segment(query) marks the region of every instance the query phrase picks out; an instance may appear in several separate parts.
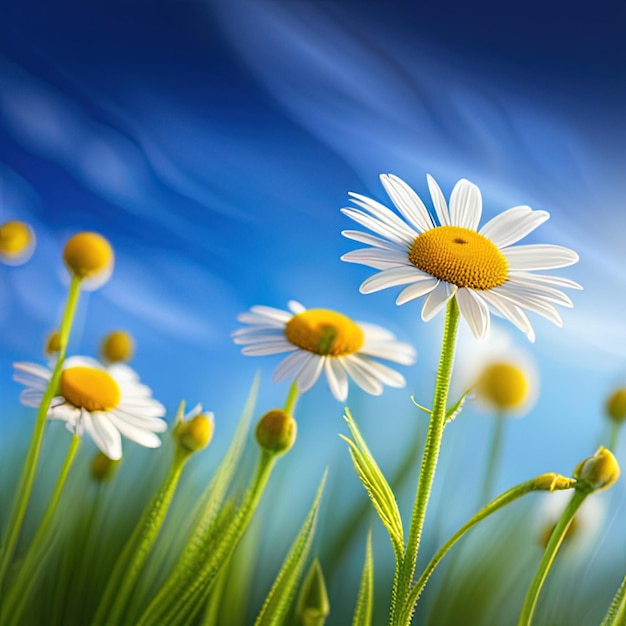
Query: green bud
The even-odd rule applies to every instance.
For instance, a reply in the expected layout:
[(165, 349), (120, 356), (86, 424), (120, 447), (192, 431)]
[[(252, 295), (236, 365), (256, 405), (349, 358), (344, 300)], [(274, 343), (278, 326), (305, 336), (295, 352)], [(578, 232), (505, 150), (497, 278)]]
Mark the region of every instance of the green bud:
[(121, 460), (112, 460), (99, 450), (98, 452), (93, 458), (90, 469), (91, 477), (97, 482), (103, 482), (112, 477)]
[(614, 455), (605, 446), (601, 446), (594, 455), (582, 461), (574, 470), (573, 475), (579, 482), (580, 488), (586, 491), (596, 491), (605, 489), (611, 486), (618, 480), (620, 473), (619, 465)]
[(281, 454), (289, 450), (293, 445), (295, 441), (297, 433), (297, 424), (294, 418), (280, 409), (274, 409), (265, 414), (260, 420), (257, 425), (256, 432), (256, 440), (263, 450), (273, 454)]
[(212, 438), (214, 431), (214, 418), (213, 413), (201, 413), (199, 407), (175, 425), (173, 432), (174, 437), (178, 444), (187, 452), (192, 453), (200, 450), (208, 446)]
[(626, 420), (626, 388), (620, 388), (613, 392), (606, 401), (605, 411), (609, 418), (615, 422), (620, 423)]
[(330, 611), (330, 606), (326, 587), (322, 570), (318, 559), (316, 558), (309, 569), (302, 585), (297, 604), (297, 614), (301, 622), (302, 626), (323, 626)]
[(546, 473), (537, 477), (532, 481), (537, 490), (544, 490), (552, 492), (554, 491), (568, 489), (575, 486), (576, 482), (574, 479), (555, 473)]

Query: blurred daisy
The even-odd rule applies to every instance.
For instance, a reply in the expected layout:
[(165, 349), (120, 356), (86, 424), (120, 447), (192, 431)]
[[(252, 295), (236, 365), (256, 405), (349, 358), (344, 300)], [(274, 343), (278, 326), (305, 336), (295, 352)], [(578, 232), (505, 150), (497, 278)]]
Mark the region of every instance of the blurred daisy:
[(380, 180), (403, 219), (384, 205), (362, 195), (351, 193), (351, 199), (359, 208), (343, 208), (342, 212), (361, 225), (373, 231), (376, 235), (350, 230), (342, 231), (345, 237), (371, 246), (344, 254), (341, 260), (362, 264), (382, 271), (364, 281), (359, 289), (363, 293), (371, 293), (390, 287), (406, 285), (397, 298), (398, 305), (427, 295), (422, 311), (423, 321), (431, 320), (455, 296), (460, 310), (476, 337), (484, 336), (489, 326), (490, 308), (507, 319), (534, 341), (534, 331), (523, 309), (531, 310), (562, 326), (555, 304), (571, 307), (572, 301), (556, 287), (581, 288), (576, 282), (560, 277), (536, 274), (534, 270), (548, 270), (568, 266), (578, 261), (578, 255), (568, 248), (547, 244), (512, 246), (549, 218), (546, 211), (534, 211), (526, 206), (514, 207), (494, 217), (477, 231), (482, 211), (482, 199), (478, 187), (463, 178), (456, 184), (451, 195), (449, 208), (439, 187), (431, 176), (426, 177), (439, 224), (435, 223), (421, 199), (405, 182), (393, 175), (382, 175)]
[[(166, 413), (163, 405), (152, 398), (152, 391), (140, 382), (137, 374), (125, 364), (115, 363), (106, 368), (94, 359), (76, 356), (68, 358), (64, 363), (59, 385), (48, 412), (48, 419), (64, 420), (69, 431), (82, 436), (85, 429), (102, 452), (113, 461), (122, 457), (121, 434), (142, 446), (154, 448), (161, 446), (161, 441), (155, 433), (165, 431), (168, 425), (160, 418)], [(20, 394), (20, 401), (27, 406), (39, 407), (48, 384), (52, 376), (52, 369), (35, 363), (16, 363), (14, 379), (27, 386)]]
[(307, 392), (315, 383), (324, 370), (331, 391), (337, 400), (344, 401), (348, 396), (348, 376), (360, 387), (372, 395), (381, 395), (384, 385), (402, 388), (405, 384), (404, 376), (369, 357), (377, 357), (405, 365), (414, 364), (416, 357), (415, 350), (408, 344), (398, 342), (393, 334), (378, 326), (354, 321), (340, 313), (325, 309), (307, 309), (298, 302), (289, 301), (287, 311), (264, 306), (254, 306), (249, 311), (238, 316), (238, 321), (251, 326), (236, 330), (232, 335), (235, 343), (243, 345), (242, 353), (249, 355), (265, 355), (291, 352), (275, 369), (274, 383), (291, 376), (296, 380), (299, 393)]
[(36, 238), (33, 228), (28, 224), (21, 221), (14, 220), (3, 223), (0, 227), (0, 262), (10, 265), (21, 265), (30, 259), (34, 251), (36, 243)]

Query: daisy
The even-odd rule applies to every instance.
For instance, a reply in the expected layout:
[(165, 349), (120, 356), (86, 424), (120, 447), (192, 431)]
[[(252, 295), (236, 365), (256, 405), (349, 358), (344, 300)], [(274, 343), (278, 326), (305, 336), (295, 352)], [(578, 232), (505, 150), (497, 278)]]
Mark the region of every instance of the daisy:
[(453, 188), (449, 208), (440, 188), (430, 175), (427, 179), (438, 223), (434, 221), (421, 199), (405, 182), (393, 175), (381, 175), (381, 181), (402, 218), (385, 206), (362, 195), (351, 193), (351, 199), (360, 208), (346, 207), (341, 211), (361, 225), (373, 231), (376, 235), (350, 230), (342, 231), (345, 237), (371, 246), (344, 254), (342, 260), (366, 265), (381, 271), (363, 282), (360, 288), (361, 293), (371, 293), (390, 287), (406, 285), (395, 301), (399, 305), (427, 295), (422, 310), (422, 320), (428, 321), (444, 308), (451, 298), (456, 297), (460, 312), (477, 338), (483, 337), (489, 326), (491, 309), (507, 319), (534, 341), (534, 331), (523, 309), (534, 311), (562, 327), (562, 321), (554, 305), (572, 307), (572, 302), (558, 287), (582, 289), (577, 283), (564, 278), (533, 273), (537, 270), (548, 270), (568, 266), (578, 261), (578, 254), (567, 248), (550, 244), (513, 245), (550, 218), (546, 211), (535, 211), (526, 206), (517, 206), (497, 215), (478, 230), (482, 209), (482, 199), (478, 187), (463, 178)]
[[(161, 446), (161, 441), (155, 433), (165, 431), (168, 425), (160, 418), (166, 413), (163, 405), (152, 398), (152, 392), (148, 387), (140, 383), (138, 375), (127, 365), (118, 362), (106, 368), (94, 359), (76, 356), (65, 359), (58, 388), (48, 411), (48, 419), (65, 420), (68, 430), (82, 437), (85, 428), (102, 453), (114, 461), (122, 457), (121, 434), (143, 446), (154, 448)], [(20, 394), (20, 401), (27, 406), (39, 407), (52, 375), (52, 369), (35, 363), (17, 363), (13, 365), (17, 372), (13, 379), (27, 386)]]
[(384, 385), (402, 388), (405, 384), (404, 376), (369, 357), (377, 357), (407, 365), (414, 363), (416, 356), (414, 349), (408, 344), (398, 342), (393, 334), (378, 326), (355, 321), (340, 313), (325, 309), (307, 309), (297, 301), (289, 301), (289, 312), (265, 306), (254, 306), (249, 311), (238, 316), (238, 321), (251, 326), (236, 330), (232, 335), (235, 343), (243, 345), (242, 353), (249, 355), (264, 355), (291, 352), (275, 369), (274, 383), (292, 375), (301, 394), (313, 386), (324, 370), (331, 391), (337, 400), (344, 401), (348, 393), (348, 377), (352, 378), (357, 385), (372, 395), (381, 395)]

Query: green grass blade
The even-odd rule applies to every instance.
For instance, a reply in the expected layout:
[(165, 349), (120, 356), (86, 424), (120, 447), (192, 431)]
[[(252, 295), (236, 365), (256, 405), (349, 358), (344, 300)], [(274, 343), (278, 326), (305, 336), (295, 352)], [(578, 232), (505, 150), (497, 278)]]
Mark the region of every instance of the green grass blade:
[(319, 505), (328, 472), (325, 472), (319, 486), (312, 506), (286, 558), (255, 622), (255, 626), (283, 626), (286, 622), (287, 615), (296, 592), (297, 587), (310, 551), (314, 535)]
[(626, 575), (612, 602), (608, 612), (600, 626), (621, 626), (626, 623)]
[(361, 435), (359, 430), (350, 413), (346, 410), (345, 418), (354, 440), (340, 435), (350, 446), (350, 452), (355, 469), (369, 496), (375, 509), (389, 534), (397, 561), (402, 558), (404, 550), (404, 540), (402, 523), (397, 503), (392, 490)]
[(356, 609), (353, 619), (352, 626), (371, 626), (372, 620), (374, 593), (374, 567), (372, 547), (371, 529), (368, 534), (366, 546), (366, 554), (358, 593)]

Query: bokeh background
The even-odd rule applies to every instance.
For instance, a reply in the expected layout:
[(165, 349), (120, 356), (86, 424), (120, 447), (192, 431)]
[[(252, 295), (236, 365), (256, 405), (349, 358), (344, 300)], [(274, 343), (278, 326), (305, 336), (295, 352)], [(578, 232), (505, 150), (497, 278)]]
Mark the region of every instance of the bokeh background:
[[(271, 372), (279, 359), (243, 357), (230, 338), (238, 313), (257, 303), (283, 308), (292, 297), (311, 307), (328, 307), (389, 328), (419, 349), (418, 365), (405, 371), (409, 390), (391, 390), (373, 400), (352, 387), (349, 403), (383, 468), (391, 470), (423, 418), (410, 402), (409, 394), (428, 405), (434, 382), (442, 322), (421, 323), (419, 302), (396, 307), (392, 290), (363, 297), (357, 287), (372, 271), (338, 261), (341, 254), (356, 247), (339, 234), (354, 224), (339, 212), (351, 190), (388, 202), (377, 177), (383, 171), (400, 175), (427, 200), (426, 173), (434, 175), (447, 195), (458, 178), (467, 177), (482, 189), (485, 220), (511, 206), (527, 204), (553, 216), (528, 241), (558, 243), (578, 250), (581, 263), (560, 272), (585, 286), (573, 295), (575, 309), (563, 311), (563, 330), (533, 315), (538, 340), (532, 345), (514, 328), (494, 323), (536, 363), (541, 382), (537, 403), (527, 416), (508, 425), (499, 490), (545, 470), (567, 473), (607, 437), (603, 400), (616, 385), (626, 385), (625, 161), (626, 131), (626, 8), (610, 1), (577, 7), (564, 3), (434, 3), (345, 1), (335, 2), (253, 0), (58, 2), (3, 0), (0, 24), (0, 221), (23, 219), (35, 227), (38, 247), (30, 262), (20, 267), (0, 266), (0, 430), (3, 448), (30, 432), (33, 414), (18, 404), (19, 387), (11, 379), (14, 360), (40, 360), (44, 339), (58, 322), (68, 282), (60, 257), (65, 240), (79, 230), (96, 230), (109, 238), (116, 251), (116, 271), (107, 286), (82, 298), (70, 350), (95, 355), (102, 335), (116, 327), (130, 331), (138, 342), (134, 365), (173, 415), (179, 399), (201, 403), (216, 413), (215, 461), (226, 446), (256, 370), (263, 371), (259, 411), (283, 403), (289, 385), (272, 385)], [(281, 503), (269, 518), (275, 536), (300, 523), (324, 467), (330, 465), (333, 488), (348, 503), (361, 494), (338, 432), (344, 432), (342, 409), (322, 383), (299, 402), (300, 437), (280, 479)], [(437, 532), (454, 529), (475, 508), (490, 426), (489, 416), (471, 406), (450, 428), (436, 502), (445, 490), (448, 507)], [(607, 494), (611, 504), (599, 539), (616, 569), (626, 571), (624, 481)], [(459, 360), (484, 350), (463, 327)], [(342, 506), (324, 514), (328, 532)], [(624, 462), (626, 439), (616, 453)]]

